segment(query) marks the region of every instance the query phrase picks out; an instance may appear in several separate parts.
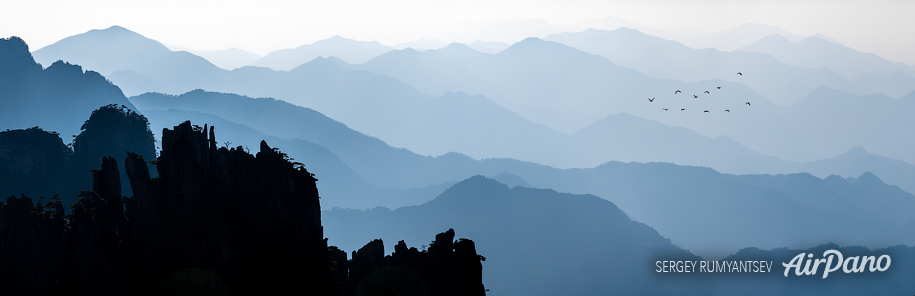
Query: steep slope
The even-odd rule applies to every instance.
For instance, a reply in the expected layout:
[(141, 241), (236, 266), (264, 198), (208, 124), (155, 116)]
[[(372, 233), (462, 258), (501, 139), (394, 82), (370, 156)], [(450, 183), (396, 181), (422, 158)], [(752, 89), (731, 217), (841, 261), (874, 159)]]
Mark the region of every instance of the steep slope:
[[(44, 131), (39, 127), (30, 128), (25, 130), (9, 130), (0, 132), (0, 175), (3, 179), (0, 183), (0, 196), (20, 195), (39, 199), (43, 196), (66, 205), (73, 205), (82, 191), (93, 186), (91, 171), (96, 171), (103, 165), (102, 158), (124, 156), (130, 153), (151, 159), (155, 158), (154, 140), (145, 117), (122, 106), (108, 105), (95, 110), (80, 128), (82, 132), (76, 136), (71, 145), (65, 145), (57, 133)], [(117, 195), (131, 195), (132, 191), (127, 182), (118, 185)], [(143, 167), (147, 175), (156, 176), (155, 166), (148, 165)], [(126, 172), (122, 171), (120, 176), (126, 178)], [(70, 207), (65, 209), (69, 213)]]
[(124, 96), (119, 88), (94, 71), (83, 71), (82, 67), (63, 62), (55, 62), (45, 69), (33, 60), (26, 43), (17, 37), (6, 39), (0, 39), (0, 107), (0, 129), (22, 129), (39, 126), (48, 131), (58, 132), (68, 143), (71, 138), (79, 133), (79, 128), (90, 115), (92, 111), (109, 104), (123, 105), (135, 110), (133, 106)]
[(192, 85), (197, 81), (212, 79), (222, 74), (222, 70), (203, 58), (184, 51), (173, 52), (157, 41), (148, 38), (119, 26), (114, 26), (103, 30), (93, 30), (66, 38), (38, 50), (34, 54), (36, 60), (45, 65), (58, 60), (82, 65), (88, 69), (96, 71), (116, 82), (126, 94), (133, 95), (149, 91), (159, 91), (174, 92), (193, 89)]
[(388, 188), (392, 186), (377, 186), (367, 181), (358, 173), (352, 169), (330, 150), (317, 144), (298, 138), (282, 138), (266, 134), (245, 125), (239, 124), (211, 114), (173, 109), (161, 111), (144, 110), (144, 114), (149, 118), (153, 130), (160, 130), (188, 120), (208, 125), (219, 132), (218, 145), (228, 148), (241, 148), (249, 151), (263, 140), (281, 149), (297, 162), (304, 163), (306, 168), (314, 172), (321, 190), (321, 205), (326, 208), (338, 207), (359, 209), (380, 206), (395, 208), (403, 206), (420, 204), (430, 199), (452, 183), (411, 188)]
[(289, 139), (302, 139), (330, 149), (345, 163), (371, 183), (381, 187), (415, 187), (442, 183), (466, 177), (466, 171), (455, 169), (443, 169), (449, 167), (463, 168), (474, 161), (470, 158), (453, 155), (446, 155), (436, 158), (420, 156), (407, 150), (389, 146), (379, 139), (364, 135), (314, 110), (267, 98), (253, 99), (240, 96), (200, 91), (195, 91), (179, 96), (173, 96), (158, 94), (146, 94), (131, 98), (143, 110), (161, 110), (176, 109), (190, 111), (205, 111), (223, 118), (231, 118), (233, 122), (249, 126), (268, 135)]

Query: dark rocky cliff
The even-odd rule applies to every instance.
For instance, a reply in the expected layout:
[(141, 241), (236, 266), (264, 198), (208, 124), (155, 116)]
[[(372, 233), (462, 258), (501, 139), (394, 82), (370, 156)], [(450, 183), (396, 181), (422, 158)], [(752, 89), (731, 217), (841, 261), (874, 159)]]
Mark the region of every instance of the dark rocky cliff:
[[(420, 252), (400, 242), (392, 256), (384, 256), (381, 241), (372, 242), (347, 261), (345, 252), (327, 244), (322, 229), (317, 179), (300, 164), (292, 162), (285, 154), (263, 142), (255, 156), (239, 148), (217, 147), (214, 128), (195, 126), (185, 122), (171, 130), (164, 130), (161, 156), (155, 161), (158, 177), (152, 179), (143, 156), (130, 152), (123, 164), (124, 174), (113, 157), (103, 157), (101, 169), (93, 170), (92, 191), (83, 191), (72, 207), (72, 215), (65, 216), (59, 197), (36, 206), (29, 197), (10, 197), (5, 204), (0, 203), (0, 286), (4, 295), (125, 295), (181, 294), (238, 295), (285, 294), (291, 291), (329, 295), (483, 295), (481, 256), (477, 255), (472, 241), (464, 239), (454, 242), (454, 230), (439, 234), (429, 251)], [(127, 174), (134, 195), (122, 198), (121, 175)]]

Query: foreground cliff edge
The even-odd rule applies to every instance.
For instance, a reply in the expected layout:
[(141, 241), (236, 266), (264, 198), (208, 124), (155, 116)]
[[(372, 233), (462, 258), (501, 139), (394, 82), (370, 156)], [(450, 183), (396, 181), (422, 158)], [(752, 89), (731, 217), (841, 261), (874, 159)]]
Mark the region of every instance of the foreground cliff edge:
[(217, 147), (213, 128), (184, 122), (170, 130), (163, 130), (162, 151), (155, 163), (159, 178), (151, 178), (144, 157), (128, 152), (123, 164), (134, 196), (122, 197), (119, 165), (113, 157), (104, 157), (101, 168), (93, 171), (92, 191), (83, 191), (67, 216), (59, 197), (37, 205), (30, 197), (10, 197), (0, 205), (0, 284), (4, 295), (59, 295), (63, 294), (122, 295), (184, 294), (243, 295), (287, 293), (293, 291), (326, 295), (483, 295), (481, 255), (477, 255), (473, 241), (465, 239), (455, 240), (454, 230), (438, 234), (428, 250), (409, 249), (403, 241), (396, 244), (393, 255), (385, 256), (382, 240), (374, 240), (353, 254), (349, 261), (345, 252), (327, 244), (323, 231), (316, 179), (299, 163), (293, 162), (283, 153), (263, 142), (255, 156), (241, 148)]

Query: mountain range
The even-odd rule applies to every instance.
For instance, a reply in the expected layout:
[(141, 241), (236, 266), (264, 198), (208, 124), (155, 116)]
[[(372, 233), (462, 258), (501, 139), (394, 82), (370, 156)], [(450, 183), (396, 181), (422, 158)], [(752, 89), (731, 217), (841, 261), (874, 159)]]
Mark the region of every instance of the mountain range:
[(122, 105), (135, 109), (118, 87), (114, 85), (98, 72), (83, 69), (78, 65), (60, 61), (51, 63), (45, 68), (34, 60), (25, 42), (16, 36), (6, 39), (0, 39), (0, 93), (0, 101), (4, 105), (0, 114), (0, 125), (5, 129), (23, 129), (39, 126), (45, 130), (59, 133), (67, 142), (80, 133), (80, 128), (94, 110), (109, 104)]
[(422, 244), (434, 229), (444, 227), (458, 229), (477, 243), (477, 252), (485, 257), (483, 282), (492, 293), (503, 295), (561, 294), (594, 295), (618, 292), (641, 294), (660, 294), (700, 287), (687, 281), (676, 281), (670, 285), (654, 285), (650, 277), (653, 266), (644, 264), (660, 256), (697, 260), (695, 256), (678, 248), (647, 225), (632, 220), (612, 203), (592, 195), (571, 195), (550, 190), (510, 187), (479, 175), (456, 183), (434, 199), (421, 205), (390, 210), (383, 208), (362, 211), (358, 210), (330, 209), (321, 213), (328, 242), (342, 247), (357, 246), (366, 239), (380, 239), (387, 241), (403, 239), (409, 244)]
[(270, 53), (250, 65), (270, 68), (275, 70), (288, 71), (297, 67), (318, 57), (335, 57), (352, 64), (356, 64), (363, 63), (377, 56), (394, 49), (376, 42), (358, 41), (337, 36), (322, 40), (310, 44), (290, 49), (278, 50)]
[[(634, 113), (611, 113), (568, 135), (529, 120), (498, 102), (507, 98), (453, 91), (433, 96), (400, 79), (416, 81), (427, 78), (410, 71), (393, 71), (381, 62), (404, 61), (402, 69), (422, 69), (424, 58), (436, 63), (425, 71), (431, 74), (442, 65), (453, 67), (441, 73), (467, 79), (455, 81), (496, 93), (534, 83), (530, 101), (547, 100), (549, 95), (575, 93), (575, 81), (611, 77), (619, 79), (611, 89), (637, 86), (624, 84), (626, 76), (691, 92), (723, 85), (722, 94), (755, 94), (747, 86), (718, 80), (692, 83), (656, 79), (556, 42), (528, 39), (496, 54), (484, 54), (459, 45), (421, 52), (408, 49), (389, 52), (365, 63), (353, 65), (336, 58), (317, 58), (288, 72), (250, 66), (229, 71), (216, 68), (217, 75), (178, 87), (199, 86), (279, 94), (297, 104), (275, 99), (196, 90), (177, 95), (149, 93), (131, 97), (125, 106), (148, 114), (153, 130), (188, 120), (216, 127), (225, 148), (254, 146), (258, 138), (267, 139), (314, 172), (326, 198), (321, 205), (358, 208), (325, 210), (325, 231), (333, 244), (349, 247), (365, 239), (371, 229), (386, 239), (420, 240), (451, 226), (480, 243), (479, 253), (490, 258), (484, 277), (487, 287), (525, 294), (546, 291), (551, 293), (604, 294), (613, 291), (667, 294), (686, 289), (708, 292), (703, 285), (685, 280), (667, 287), (645, 275), (659, 251), (684, 260), (699, 258), (683, 250), (717, 259), (743, 248), (808, 248), (824, 242), (875, 247), (915, 242), (905, 234), (915, 229), (910, 213), (915, 209), (915, 196), (881, 179), (888, 173), (905, 187), (913, 166), (903, 161), (875, 155), (905, 155), (911, 136), (897, 133), (913, 123), (905, 115), (915, 93), (896, 100), (882, 95), (857, 96), (821, 86), (794, 106), (781, 107), (756, 94), (752, 108), (733, 114), (748, 114), (745, 119), (726, 122), (724, 113), (675, 113), (681, 116), (710, 115), (703, 119), (679, 117), (701, 132), (644, 119), (638, 115), (654, 112), (670, 97), (658, 97), (658, 102), (631, 102)], [(468, 137), (491, 130), (508, 134), (530, 132), (526, 145), (550, 147), (551, 140), (582, 149), (557, 151), (571, 157), (592, 153), (643, 155), (642, 162), (608, 162), (588, 168), (558, 168), (506, 157), (477, 159), (455, 152), (430, 157), (392, 146), (362, 129), (395, 127), (435, 139), (428, 128), (470, 127), (459, 140), (479, 145)], [(44, 69), (32, 60), (23, 41), (13, 37), (1, 43), (0, 73), (6, 73), (0, 90), (4, 103), (34, 114), (63, 107), (71, 111), (97, 103), (96, 98), (69, 94), (124, 94), (98, 73), (59, 61)], [(689, 150), (761, 165), (798, 167), (818, 174), (742, 175), (722, 173), (711, 168), (654, 162), (649, 156), (693, 158)], [(742, 147), (738, 141), (786, 154), (801, 146), (815, 149), (793, 153), (843, 154), (833, 159), (804, 163), (783, 162)], [(50, 92), (59, 87), (67, 93), (43, 99), (21, 95), (36, 89)], [(740, 131), (713, 139), (704, 134), (710, 131)], [(567, 69), (590, 69), (569, 80)], [(517, 186), (512, 188), (477, 175), (486, 175)], [(706, 105), (690, 99), (689, 110)], [(114, 77), (134, 70), (113, 70)], [(461, 135), (458, 129), (438, 132)], [(380, 124), (402, 115), (389, 126)], [(445, 90), (449, 83), (431, 84)], [(551, 150), (527, 149), (549, 155)], [(541, 59), (554, 54), (562, 59)], [(42, 77), (53, 74), (67, 79)], [(735, 169), (750, 166), (737, 163)], [(391, 75), (370, 71), (390, 71)]]
[[(247, 67), (170, 83), (172, 75), (151, 76), (142, 72), (133, 76), (120, 72), (110, 78), (130, 95), (153, 90), (177, 95), (198, 88), (258, 97), (272, 97), (312, 108), (347, 124), (357, 130), (380, 138), (394, 145), (434, 155), (449, 149), (418, 146), (412, 135), (400, 131), (416, 129), (414, 122), (429, 122), (413, 109), (434, 97), (453, 92), (479, 94), (526, 119), (569, 135), (610, 115), (624, 113), (674, 126), (687, 127), (712, 138), (724, 135), (758, 152), (787, 160), (810, 161), (822, 159), (822, 155), (837, 155), (856, 146), (862, 146), (881, 155), (914, 163), (915, 157), (892, 146), (893, 138), (881, 133), (869, 136), (876, 141), (864, 141), (859, 138), (834, 136), (819, 140), (811, 146), (785, 145), (789, 140), (808, 136), (782, 127), (773, 128), (771, 123), (793, 122), (798, 125), (823, 124), (806, 115), (822, 113), (819, 109), (794, 111), (798, 106), (780, 107), (755, 92), (749, 82), (729, 82), (717, 79), (693, 83), (656, 79), (617, 65), (603, 58), (552, 42), (529, 38), (495, 54), (485, 54), (457, 44), (436, 50), (421, 52), (410, 49), (391, 51), (362, 64), (352, 65), (335, 58), (316, 59), (288, 72)], [(776, 69), (792, 72), (795, 66), (786, 65), (766, 54), (740, 52), (720, 53), (711, 56), (726, 58), (752, 57)], [(648, 40), (654, 40), (690, 55), (703, 52), (626, 29), (611, 32), (590, 30), (584, 33), (619, 35), (624, 33)], [(804, 71), (826, 71), (839, 82), (829, 83), (840, 90), (851, 84), (845, 78), (827, 69), (801, 69), (805, 77), (821, 77)], [(799, 96), (806, 100), (811, 97), (842, 94), (821, 91), (817, 84), (807, 84)], [(861, 124), (875, 128), (886, 127), (871, 122), (898, 120), (875, 111)], [(506, 154), (476, 152), (459, 148), (450, 149), (479, 157), (500, 157)], [(449, 118), (448, 114), (434, 113), (441, 102), (424, 105), (433, 112), (432, 118)], [(892, 101), (878, 100), (872, 104), (876, 108), (894, 108)], [(489, 107), (472, 104), (480, 99), (468, 101), (467, 109), (486, 111)], [(200, 66), (192, 69), (174, 68), (173, 72), (192, 73)], [(747, 79), (728, 70), (729, 79)], [(838, 113), (856, 112), (841, 105)], [(441, 124), (459, 135), (458, 127)], [(685, 92), (675, 97), (673, 90), (679, 89)], [(592, 159), (590, 164), (599, 163), (604, 159)], [(805, 79), (792, 79), (792, 83), (800, 83)], [(525, 158), (532, 161), (545, 162), (538, 158)], [(691, 95), (697, 95), (700, 99), (686, 99)], [(649, 98), (657, 98), (654, 103), (647, 102)], [(775, 122), (770, 118), (787, 118)], [(368, 75), (366, 71), (385, 76)], [(556, 166), (571, 165), (553, 162)], [(720, 60), (714, 64), (728, 65)], [(480, 118), (468, 114), (465, 118)]]
[(826, 67), (848, 78), (852, 78), (869, 73), (887, 73), (900, 72), (909, 76), (915, 76), (915, 68), (901, 63), (888, 61), (872, 53), (863, 53), (842, 45), (817, 37), (807, 37), (802, 40), (793, 42), (780, 35), (772, 35), (761, 39), (749, 45), (736, 49), (738, 51), (753, 52), (769, 54), (783, 63), (810, 68)]

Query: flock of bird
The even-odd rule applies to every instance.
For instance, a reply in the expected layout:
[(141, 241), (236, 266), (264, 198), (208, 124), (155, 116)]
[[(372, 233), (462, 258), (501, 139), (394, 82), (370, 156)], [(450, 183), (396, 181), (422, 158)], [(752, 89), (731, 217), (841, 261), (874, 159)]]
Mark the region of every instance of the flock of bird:
[[(675, 95), (683, 92), (680, 90), (676, 90), (674, 93)], [(654, 102), (655, 98), (648, 98), (649, 102)], [(694, 94), (693, 97), (694, 99), (698, 99), (699, 95)], [(711, 94), (710, 91), (706, 90), (705, 92), (704, 90), (704, 94)], [(748, 106), (752, 106), (750, 102), (748, 102), (744, 103)], [(712, 113), (708, 110), (704, 110), (703, 113)], [(737, 72), (737, 76), (738, 75), (742, 76), (743, 74), (741, 72)], [(728, 108), (723, 111), (727, 112), (731, 112)], [(661, 108), (665, 111), (667, 111), (670, 109), (666, 108)], [(685, 111), (686, 109), (681, 107), (680, 111)], [(721, 86), (717, 86), (717, 89), (721, 90)]]

